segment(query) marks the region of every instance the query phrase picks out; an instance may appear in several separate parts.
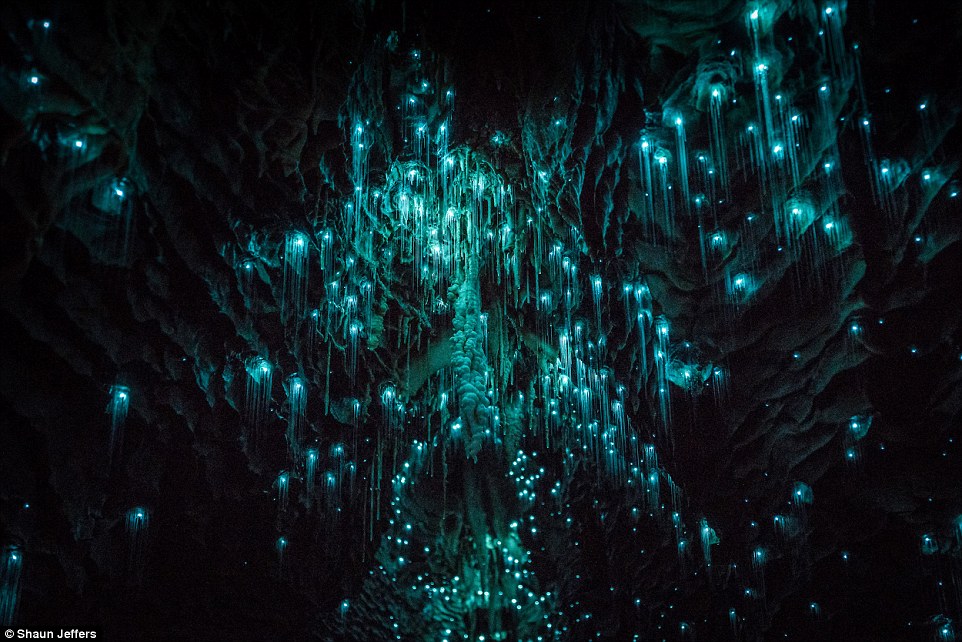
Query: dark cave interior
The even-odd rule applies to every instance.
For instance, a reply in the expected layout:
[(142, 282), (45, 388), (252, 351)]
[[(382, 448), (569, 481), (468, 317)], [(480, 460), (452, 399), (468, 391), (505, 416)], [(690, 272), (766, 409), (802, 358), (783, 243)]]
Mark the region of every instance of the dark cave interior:
[(384, 1), (154, 3), (102, 1), (87, 3), (7, 2), (0, 9), (0, 306), (0, 624), (16, 629), (93, 631), (107, 640), (956, 640), (962, 619), (962, 226), (958, 194), (962, 3), (822, 0)]

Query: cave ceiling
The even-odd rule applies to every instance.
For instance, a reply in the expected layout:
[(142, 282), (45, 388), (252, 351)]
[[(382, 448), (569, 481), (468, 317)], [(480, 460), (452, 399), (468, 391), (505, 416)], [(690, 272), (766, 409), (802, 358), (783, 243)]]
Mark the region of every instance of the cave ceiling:
[(535, 640), (956, 639), (962, 614), (962, 242), (958, 192), (961, 6), (951, 2), (906, 3), (718, 0), (464, 3), (336, 0), (310, 3), (10, 2), (0, 8), (0, 322), (0, 619), (21, 629), (88, 629), (104, 639)]

